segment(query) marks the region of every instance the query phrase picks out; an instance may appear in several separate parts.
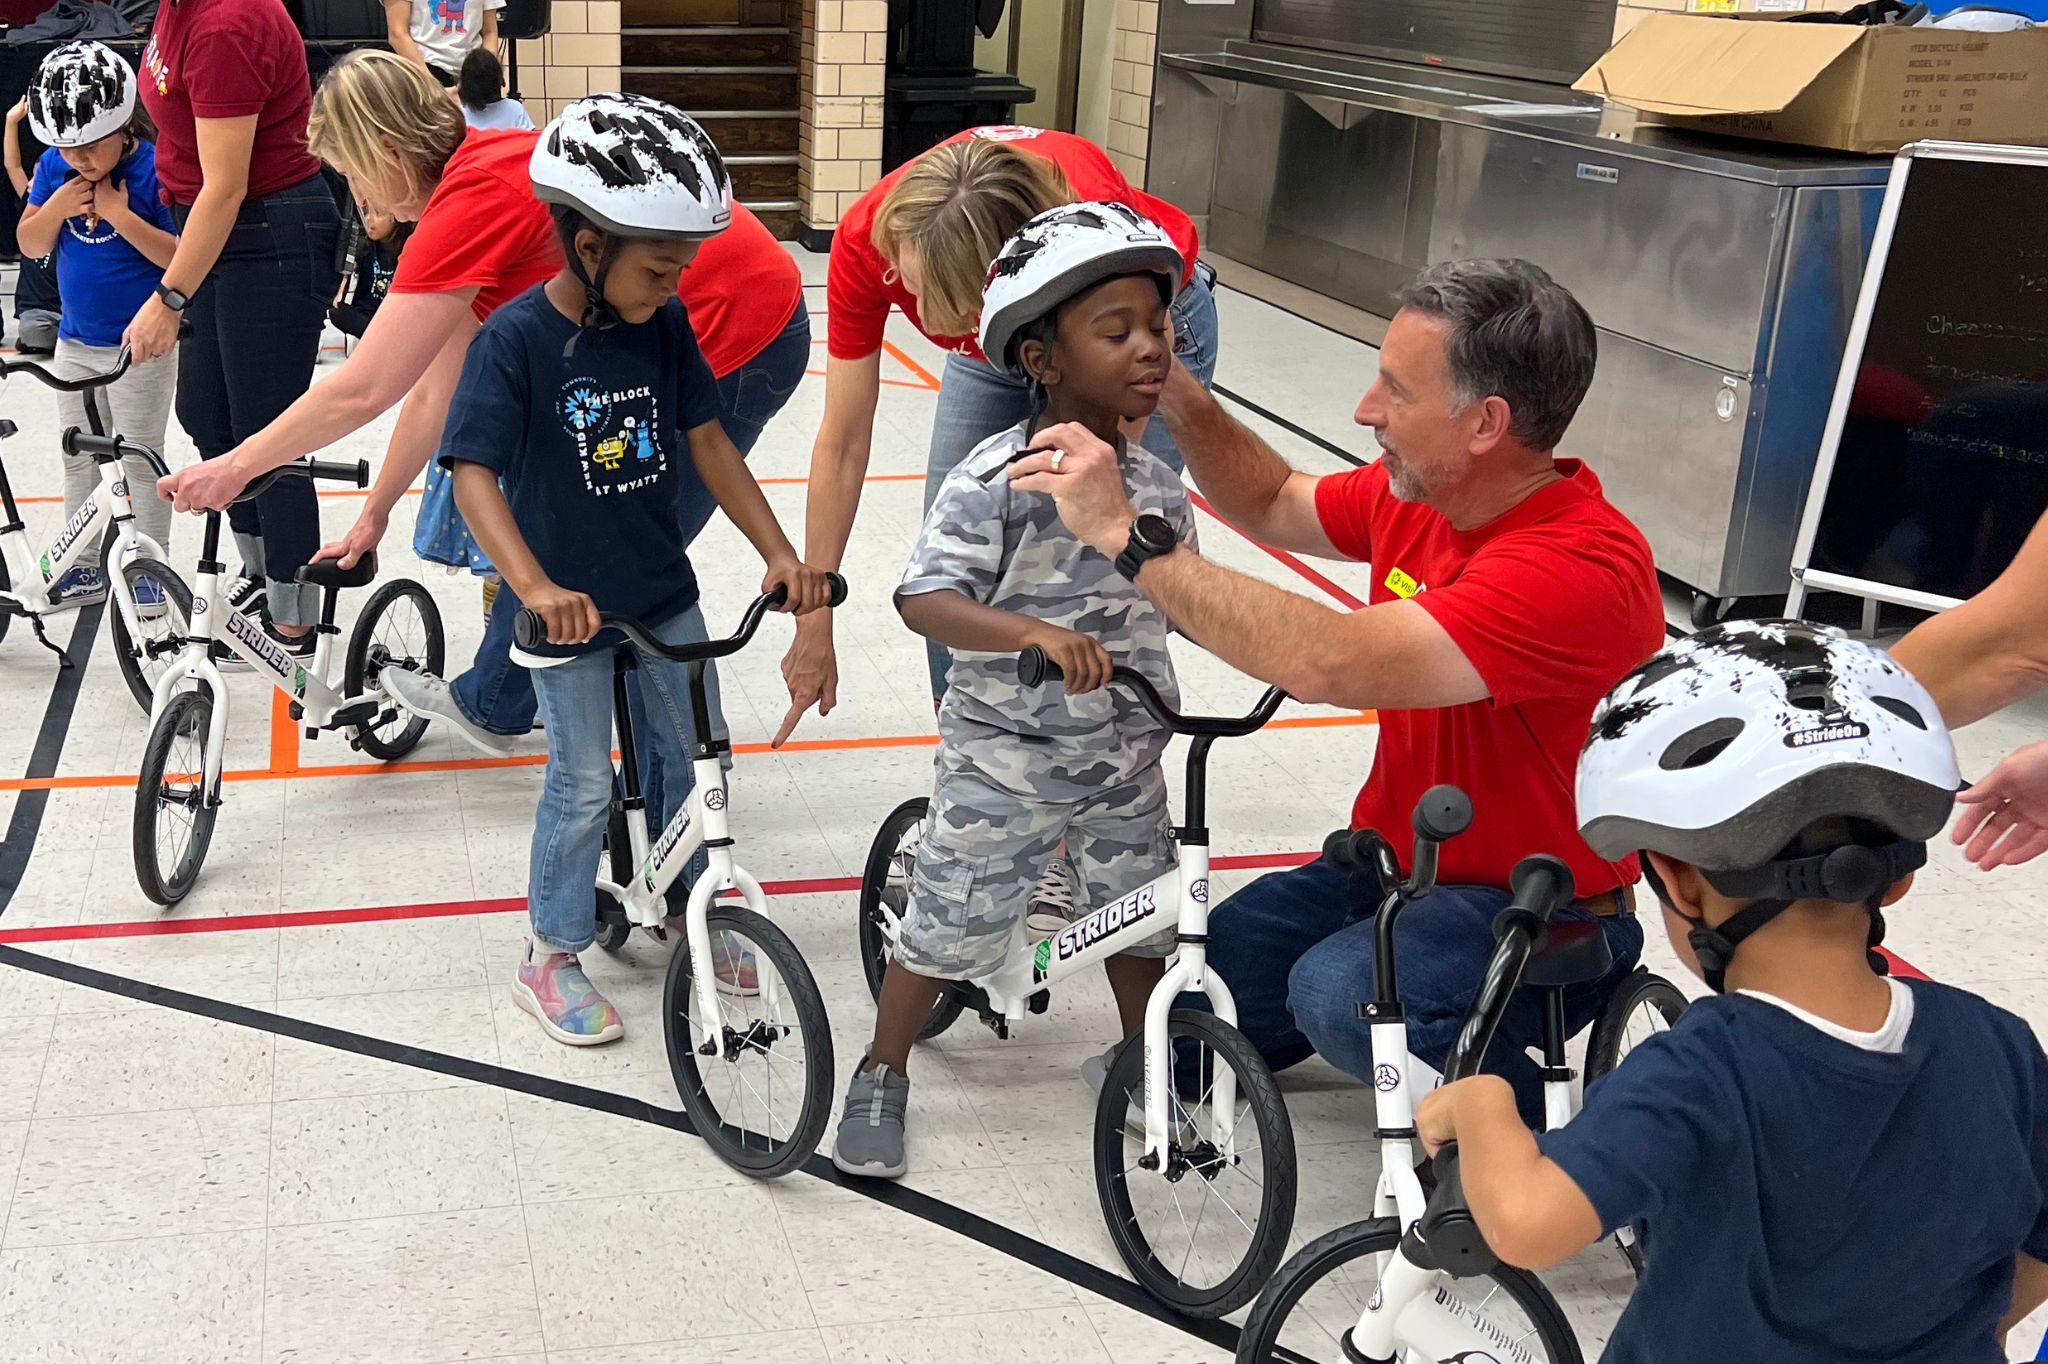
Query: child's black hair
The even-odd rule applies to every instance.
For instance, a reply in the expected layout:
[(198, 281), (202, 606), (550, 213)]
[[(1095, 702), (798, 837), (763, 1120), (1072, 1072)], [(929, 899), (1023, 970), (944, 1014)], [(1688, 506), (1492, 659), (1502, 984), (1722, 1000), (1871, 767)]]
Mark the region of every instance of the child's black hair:
[(498, 56), (486, 46), (480, 45), (470, 51), (463, 61), (458, 78), (457, 89), (461, 102), (471, 109), (479, 112), (504, 97), (504, 69)]
[(619, 239), (591, 221), (575, 208), (564, 204), (550, 204), (549, 210), (563, 254), (569, 260), (576, 259), (576, 238), (579, 232), (587, 228), (598, 233), (605, 242), (599, 265), (607, 263), (618, 248)]

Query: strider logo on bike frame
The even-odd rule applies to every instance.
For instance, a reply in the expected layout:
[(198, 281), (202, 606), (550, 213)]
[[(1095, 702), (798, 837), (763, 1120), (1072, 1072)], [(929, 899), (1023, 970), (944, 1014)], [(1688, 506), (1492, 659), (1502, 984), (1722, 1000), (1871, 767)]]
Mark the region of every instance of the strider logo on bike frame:
[[(292, 679), (298, 664), (283, 648), (267, 637), (262, 627), (240, 612), (229, 612), (226, 621), (227, 630), (259, 657), (265, 664), (281, 678)], [(303, 671), (299, 676), (299, 691), (303, 691)]]
[(54, 576), (54, 565), (62, 561), (73, 544), (79, 539), (99, 516), (99, 506), (96, 498), (88, 498), (42, 557), (39, 565), (46, 582)]
[[(1060, 961), (1068, 960), (1105, 938), (1153, 916), (1159, 907), (1152, 887), (1148, 884), (1061, 930), (1051, 941), (1053, 953)], [(1034, 983), (1043, 982), (1051, 965), (1042, 951), (1034, 961)]]
[(642, 870), (642, 879), (647, 890), (651, 893), (657, 891), (657, 872), (673, 851), (689, 833), (693, 822), (686, 807), (680, 810), (655, 844)]

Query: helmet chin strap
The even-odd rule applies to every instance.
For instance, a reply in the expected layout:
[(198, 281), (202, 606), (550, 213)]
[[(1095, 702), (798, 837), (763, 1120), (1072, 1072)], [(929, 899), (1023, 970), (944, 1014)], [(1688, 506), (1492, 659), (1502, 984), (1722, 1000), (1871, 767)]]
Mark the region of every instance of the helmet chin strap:
[(622, 318), (605, 297), (604, 284), (617, 252), (617, 240), (607, 234), (594, 279), (586, 270), (579, 254), (572, 251), (568, 257), (568, 267), (585, 288), (585, 304), (579, 330), (565, 345), (563, 355), (565, 360), (572, 356), (585, 331), (609, 331), (621, 323)]
[(1889, 973), (1886, 961), (1876, 950), (1884, 938), (1883, 897), (1891, 886), (1926, 863), (1925, 842), (1897, 841), (1880, 847), (1844, 846), (1823, 854), (1778, 860), (1753, 869), (1722, 871), (1700, 869), (1707, 882), (1723, 894), (1751, 899), (1751, 903), (1718, 925), (1710, 926), (1701, 918), (1678, 910), (1645, 857), (1644, 872), (1667, 906), (1689, 925), (1688, 941), (1699, 963), (1705, 984), (1716, 994), (1725, 993), (1725, 977), (1737, 947), (1801, 898), (1822, 898), (1846, 903), (1863, 902), (1871, 917), (1867, 948), (1872, 969), (1881, 975)]

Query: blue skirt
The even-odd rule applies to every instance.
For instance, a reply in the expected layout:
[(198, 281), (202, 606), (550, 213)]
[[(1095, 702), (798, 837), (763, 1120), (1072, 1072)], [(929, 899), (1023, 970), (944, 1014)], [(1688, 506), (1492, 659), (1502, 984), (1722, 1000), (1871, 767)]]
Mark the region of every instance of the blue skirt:
[(457, 569), (466, 569), (477, 574), (490, 574), (496, 571), (481, 546), (474, 539), (456, 503), (452, 476), (437, 459), (428, 469), (414, 536), (414, 552), (424, 560)]

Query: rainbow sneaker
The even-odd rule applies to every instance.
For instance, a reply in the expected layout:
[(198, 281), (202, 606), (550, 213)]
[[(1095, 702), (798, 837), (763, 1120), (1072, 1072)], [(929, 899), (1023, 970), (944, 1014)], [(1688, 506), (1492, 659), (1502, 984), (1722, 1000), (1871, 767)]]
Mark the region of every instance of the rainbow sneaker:
[(519, 1006), (536, 1017), (545, 1032), (556, 1041), (570, 1046), (591, 1046), (613, 1041), (623, 1035), (623, 1024), (614, 1006), (597, 991), (582, 969), (577, 955), (540, 950), (529, 938), (525, 958), (518, 971), (511, 994)]

